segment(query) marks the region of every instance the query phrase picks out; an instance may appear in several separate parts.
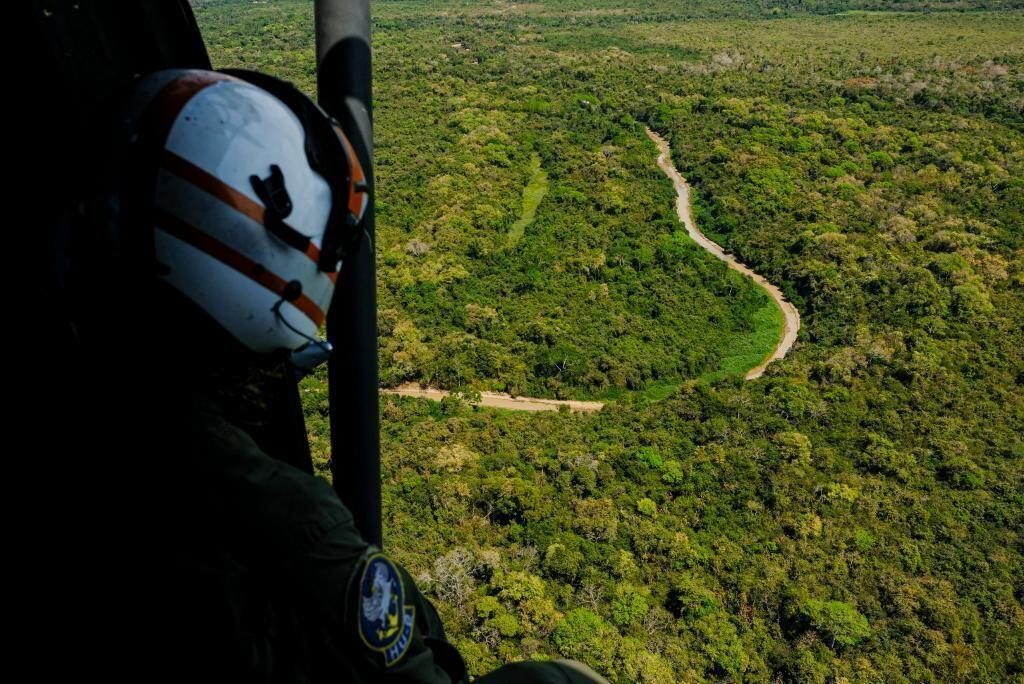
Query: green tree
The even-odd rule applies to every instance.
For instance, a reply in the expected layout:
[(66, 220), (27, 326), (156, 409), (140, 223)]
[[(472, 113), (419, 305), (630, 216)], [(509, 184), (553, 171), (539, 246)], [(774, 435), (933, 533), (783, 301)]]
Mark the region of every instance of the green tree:
[(837, 645), (843, 647), (855, 645), (872, 634), (866, 617), (860, 613), (850, 604), (838, 601), (826, 601), (814, 599), (809, 599), (804, 604), (803, 613), (809, 620), (812, 627), (831, 643), (833, 647)]

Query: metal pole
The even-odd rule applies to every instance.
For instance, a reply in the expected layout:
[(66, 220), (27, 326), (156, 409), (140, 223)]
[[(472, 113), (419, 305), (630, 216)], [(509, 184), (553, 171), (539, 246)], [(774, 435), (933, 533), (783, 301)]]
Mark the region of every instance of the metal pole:
[(335, 350), (328, 367), (333, 481), (336, 492), (353, 514), (356, 525), (366, 541), (378, 545), (382, 544), (375, 263), (374, 237), (372, 104), (369, 0), (315, 0), (315, 8), (319, 101), (326, 111), (340, 122), (356, 149), (368, 178), (371, 200), (365, 221), (365, 235), (356, 254), (345, 260), (339, 277), (335, 296), (327, 317), (327, 332)]

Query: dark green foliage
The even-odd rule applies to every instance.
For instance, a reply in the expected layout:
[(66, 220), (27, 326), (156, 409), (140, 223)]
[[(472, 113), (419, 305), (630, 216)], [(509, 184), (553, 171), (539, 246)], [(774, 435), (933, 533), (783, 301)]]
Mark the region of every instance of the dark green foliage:
[[(619, 682), (722, 681), (1013, 682), (1024, 673), (1024, 184), (1024, 17), (1011, 2), (732, 2), (564, 0), (520, 4), (437, 1), (378, 2), (375, 22), (382, 370), (387, 384), (407, 379), (544, 394), (601, 394), (617, 400), (600, 414), (514, 414), (388, 397), (382, 408), (386, 543), (434, 599), (474, 673), (522, 657), (577, 656)], [(786, 292), (802, 312), (799, 346), (757, 382), (714, 377), (765, 301), (758, 292), (686, 241), (672, 215), (673, 195), (638, 122), (647, 122), (670, 138), (676, 163), (695, 187), (697, 223)], [(313, 87), (310, 3), (202, 3), (199, 12), (216, 63), (268, 69)], [(317, 466), (326, 467), (326, 385), (316, 375), (302, 385)], [(520, 216), (536, 157), (549, 186), (522, 238), (510, 247), (508, 231)], [(845, 13), (847, 9), (953, 11)]]

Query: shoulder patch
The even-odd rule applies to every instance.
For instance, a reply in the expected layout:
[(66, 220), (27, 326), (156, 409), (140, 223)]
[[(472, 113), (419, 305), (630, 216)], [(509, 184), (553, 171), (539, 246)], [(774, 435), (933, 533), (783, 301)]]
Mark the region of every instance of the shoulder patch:
[(383, 654), (385, 666), (390, 667), (404, 656), (410, 644), (415, 620), (415, 607), (404, 604), (405, 594), (400, 574), (394, 564), (383, 554), (378, 553), (369, 557), (364, 568), (360, 582), (359, 621), (359, 634), (364, 644), (373, 651)]

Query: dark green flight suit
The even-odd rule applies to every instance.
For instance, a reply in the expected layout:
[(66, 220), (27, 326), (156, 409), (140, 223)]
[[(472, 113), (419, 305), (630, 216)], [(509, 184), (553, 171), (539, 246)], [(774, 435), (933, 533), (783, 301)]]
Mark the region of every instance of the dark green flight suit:
[[(192, 396), (178, 404), (179, 414), (170, 433), (161, 435), (160, 453), (166, 454), (164, 494), (144, 505), (167, 522), (159, 547), (172, 557), (168, 577), (148, 615), (161, 621), (161, 660), (190, 680), (293, 682), (392, 682), (443, 683), (466, 681), (465, 667), (458, 652), (448, 643), (436, 613), (405, 572), (360, 538), (350, 514), (327, 483), (266, 455), (245, 427), (258, 424), (259, 407), (235, 397)], [(516, 663), (475, 681), (491, 684), (506, 682), (584, 682), (603, 681), (566, 663)]]

